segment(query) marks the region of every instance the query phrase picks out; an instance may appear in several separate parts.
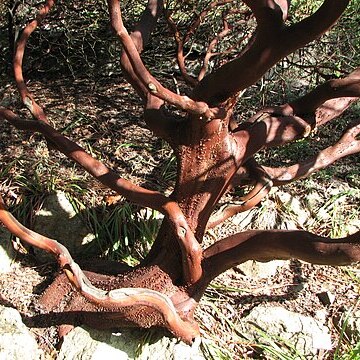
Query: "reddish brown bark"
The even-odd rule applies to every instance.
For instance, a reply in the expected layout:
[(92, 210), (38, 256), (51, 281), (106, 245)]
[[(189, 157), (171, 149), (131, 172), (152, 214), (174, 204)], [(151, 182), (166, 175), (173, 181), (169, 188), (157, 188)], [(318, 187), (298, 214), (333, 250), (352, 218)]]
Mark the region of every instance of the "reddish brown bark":
[[(180, 69), (186, 81), (194, 87), (191, 97), (177, 94), (163, 86), (149, 71), (141, 59), (141, 53), (163, 11), (163, 1), (150, 0), (133, 32), (129, 34), (124, 25), (119, 0), (107, 0), (111, 25), (123, 47), (121, 63), (125, 78), (130, 82), (145, 104), (144, 118), (151, 131), (171, 144), (177, 159), (177, 174), (175, 188), (170, 196), (138, 186), (126, 180), (87, 153), (75, 142), (62, 135), (47, 123), (45, 112), (39, 107), (26, 87), (22, 72), (22, 61), (27, 39), (53, 5), (53, 1), (46, 1), (37, 18), (26, 27), (18, 43), (14, 62), (15, 78), (21, 96), (36, 120), (24, 120), (8, 109), (0, 108), (0, 118), (21, 130), (41, 133), (52, 146), (74, 161), (104, 185), (133, 202), (162, 212), (165, 217), (152, 249), (136, 269), (112, 268), (111, 275), (106, 263), (97, 267), (96, 273), (82, 271), (63, 246), (26, 228), (11, 216), (0, 198), (0, 221), (14, 234), (30, 244), (53, 254), (64, 272), (44, 294), (42, 302), (47, 311), (59, 311), (65, 315), (59, 322), (84, 322), (98, 327), (135, 326), (162, 326), (189, 343), (198, 334), (198, 328), (193, 319), (193, 311), (210, 281), (222, 272), (249, 259), (261, 261), (296, 258), (319, 264), (343, 265), (360, 260), (359, 233), (340, 239), (328, 239), (303, 231), (247, 231), (225, 238), (204, 250), (201, 244), (206, 228), (217, 225), (238, 212), (248, 210), (260, 202), (273, 185), (281, 185), (308, 175), (345, 156), (360, 152), (359, 121), (349, 126), (339, 141), (308, 160), (285, 168), (273, 168), (262, 166), (254, 160), (254, 155), (263, 148), (282, 145), (297, 139), (308, 136), (312, 129), (340, 116), (360, 95), (359, 68), (343, 79), (331, 80), (291, 103), (262, 109), (245, 123), (234, 126), (234, 109), (239, 92), (258, 81), (269, 68), (285, 56), (323, 34), (335, 23), (348, 4), (349, 0), (326, 0), (314, 14), (291, 26), (285, 24), (289, 9), (289, 2), (284, 0), (243, 0), (257, 20), (257, 28), (245, 50), (238, 49), (239, 56), (206, 75), (208, 62), (216, 45), (230, 30), (226, 19), (227, 13), (223, 11), (223, 31), (213, 37), (207, 49), (197, 80), (187, 75), (184, 52), (184, 46), (209, 12), (214, 8), (233, 3), (227, 0), (211, 2), (207, 9), (195, 16), (183, 37), (169, 12), (166, 16), (177, 43), (177, 57)], [(252, 185), (253, 189), (235, 204), (228, 205), (213, 213), (222, 195), (236, 185)], [(172, 105), (181, 110), (181, 116), (165, 109), (165, 105)], [(65, 297), (67, 301), (65, 306), (59, 307)]]
[(193, 297), (197, 298), (212, 279), (226, 270), (251, 259), (262, 262), (266, 262), (275, 259), (291, 259), (295, 258), (316, 264), (327, 265), (344, 265), (359, 261), (360, 255), (360, 231), (343, 239), (332, 239), (319, 236), (302, 230), (294, 231), (281, 230), (263, 231), (255, 231), (246, 231), (229, 237), (219, 241), (204, 251), (204, 275), (195, 288)]
[(36, 119), (40, 121), (48, 122), (47, 118), (41, 106), (37, 104), (37, 103), (32, 95), (29, 91), (25, 83), (22, 70), (23, 60), (26, 44), (30, 36), (35, 30), (54, 5), (55, 0), (47, 0), (44, 5), (39, 11), (37, 17), (26, 26), (17, 42), (13, 62), (14, 76), (22, 100), (24, 104), (29, 110)]

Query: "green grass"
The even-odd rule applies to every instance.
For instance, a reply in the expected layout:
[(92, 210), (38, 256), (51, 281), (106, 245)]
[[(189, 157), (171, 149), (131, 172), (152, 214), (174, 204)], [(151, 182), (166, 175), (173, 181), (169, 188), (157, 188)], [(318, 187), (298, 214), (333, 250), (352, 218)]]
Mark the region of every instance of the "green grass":
[[(343, 314), (341, 320), (342, 320), (341, 327), (339, 331), (339, 336), (335, 350), (333, 358), (335, 360), (356, 360), (360, 359), (360, 336), (358, 331), (357, 335), (349, 334), (348, 328), (350, 320), (354, 313), (360, 303), (360, 299), (348, 312)], [(357, 283), (360, 283), (359, 279), (357, 279)], [(355, 344), (353, 343), (355, 339)], [(360, 329), (356, 329), (359, 331)]]
[(256, 326), (254, 326), (255, 331), (259, 337), (257, 344), (256, 342), (255, 348), (262, 351), (265, 358), (275, 360), (295, 360), (293, 359), (301, 360), (305, 360), (307, 357), (300, 353), (292, 343), (288, 340), (282, 338), (282, 337), (267, 333), (267, 332)]
[(140, 209), (136, 206), (126, 202), (122, 202), (118, 205), (109, 208), (105, 205), (89, 208), (75, 198), (71, 198), (73, 205), (78, 212), (86, 221), (92, 230), (95, 236), (95, 244), (88, 250), (98, 252), (109, 259), (122, 261), (132, 266), (137, 265), (139, 262), (149, 251), (157, 233), (160, 225), (162, 216), (155, 210), (145, 209)]
[[(74, 207), (91, 228), (95, 236), (94, 250), (110, 259), (122, 261), (134, 266), (148, 253), (162, 219), (156, 211), (144, 210), (123, 201), (114, 206), (106, 206), (103, 201), (104, 191), (93, 188), (87, 177), (80, 176), (78, 171), (66, 161), (60, 160), (61, 166), (60, 170), (57, 162), (40, 155), (42, 148), (31, 138), (27, 149), (33, 146), (39, 151), (34, 162), (27, 161), (28, 153), (0, 168), (0, 178), (3, 188), (12, 190), (15, 195), (12, 208), (15, 215), (24, 223), (31, 223), (34, 211), (39, 207), (45, 196), (58, 190), (66, 191)], [(301, 94), (323, 79), (315, 72), (307, 75), (301, 67), (308, 59), (312, 64), (316, 59), (325, 75), (339, 76), (354, 66), (358, 66), (360, 40), (358, 28), (360, 5), (359, 0), (353, 0), (339, 24), (332, 33), (291, 57), (299, 66), (286, 67), (286, 61), (277, 65), (267, 77), (246, 91), (238, 107), (239, 116), (244, 118), (264, 105), (282, 103)], [(202, 326), (204, 337), (201, 346), (207, 359), (233, 359), (240, 356), (238, 343), (244, 352), (251, 347), (259, 348), (266, 359), (292, 359), (299, 354), (284, 340), (264, 334), (268, 343), (251, 344), (238, 330), (237, 319), (230, 318), (224, 309), (234, 303), (234, 298), (252, 292), (245, 288), (215, 282), (209, 287), (202, 303), (204, 310), (200, 310), (199, 319), (206, 314), (213, 323), (213, 327), (207, 327), (205, 320)], [(316, 207), (311, 209), (313, 216), (306, 228), (319, 234), (341, 237), (348, 234), (351, 221), (360, 218), (359, 195), (360, 173), (357, 164), (358, 157), (345, 166), (335, 165), (296, 185), (285, 189), (303, 198), (316, 182), (321, 183), (323, 187), (331, 187), (332, 180), (337, 176), (352, 183), (355, 188), (342, 190), (338, 193), (324, 197)], [(69, 17), (69, 28), (62, 40), (54, 69), (59, 74), (58, 69), (68, 69), (74, 78), (89, 72), (91, 76), (104, 69), (98, 58), (99, 50), (108, 65), (109, 56), (115, 69), (120, 69), (116, 62), (120, 50), (114, 41), (109, 44), (108, 34), (104, 31), (105, 36), (96, 43), (92, 40), (99, 34), (95, 31), (104, 29), (103, 18), (108, 22), (107, 15), (97, 18), (97, 10), (84, 7), (76, 19)], [(317, 137), (330, 139), (335, 133), (339, 135), (351, 117), (329, 124), (329, 129), (279, 149), (264, 151), (262, 159), (274, 165), (310, 156), (328, 144), (324, 140), (317, 141)], [(296, 222), (296, 215), (289, 206), (276, 204), (270, 194), (270, 200), (264, 200), (260, 206), (251, 210), (255, 218), (249, 226), (270, 228), (282, 225), (288, 220)], [(146, 148), (162, 155), (157, 168), (160, 181), (166, 184), (172, 183), (176, 176), (176, 158), (170, 155), (170, 148), (164, 144), (154, 149), (148, 144), (130, 140), (117, 146), (110, 153), (120, 152), (130, 148), (137, 151)], [(64, 110), (63, 114), (68, 114), (70, 120), (57, 128), (70, 137), (82, 126), (96, 132), (97, 113), (88, 113), (88, 99), (82, 109), (80, 101), (75, 110)], [(360, 344), (347, 338), (345, 326), (340, 329), (334, 360), (360, 360)], [(303, 18), (314, 11), (322, 1), (294, 0), (291, 9), (298, 11), (291, 21)], [(216, 29), (210, 25), (203, 27), (194, 43), (194, 48), (202, 44)], [(350, 283), (359, 286), (359, 278), (352, 269), (344, 268), (340, 274), (348, 277)], [(87, 26), (80, 29), (78, 38), (72, 30), (70, 19), (79, 24), (82, 18), (88, 20)], [(87, 138), (83, 141), (87, 150), (99, 158), (103, 156), (93, 145), (91, 139)], [(218, 328), (233, 341), (234, 348), (230, 349), (227, 342), (213, 333)], [(124, 13), (136, 6), (136, 14), (140, 13), (144, 5), (127, 1)], [(306, 84), (294, 89), (293, 80), (306, 79)], [(182, 5), (197, 8), (202, 3), (191, 1)], [(213, 11), (209, 16), (213, 19), (221, 19), (220, 12)], [(143, 343), (151, 342), (153, 334), (144, 334)], [(334, 70), (325, 68), (334, 59)], [(353, 118), (360, 109), (358, 105), (353, 108)], [(43, 31), (37, 38), (46, 41)], [(168, 76), (168, 68), (166, 64), (164, 75)], [(190, 20), (178, 17), (179, 22)], [(42, 66), (46, 70), (52, 67)], [(66, 167), (66, 174), (62, 173)]]

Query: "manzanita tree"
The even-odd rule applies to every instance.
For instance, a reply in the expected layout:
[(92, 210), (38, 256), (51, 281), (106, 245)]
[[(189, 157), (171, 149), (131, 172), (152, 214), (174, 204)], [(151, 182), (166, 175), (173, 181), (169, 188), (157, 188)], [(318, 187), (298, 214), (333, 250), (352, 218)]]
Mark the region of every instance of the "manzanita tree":
[[(51, 126), (43, 109), (37, 102), (25, 84), (22, 67), (25, 46), (30, 35), (54, 5), (54, 0), (47, 0), (35, 19), (24, 28), (16, 43), (13, 63), (15, 79), (23, 103), (35, 119), (22, 119), (9, 109), (0, 108), (0, 117), (19, 129), (43, 134), (50, 148), (62, 152), (103, 184), (132, 202), (162, 212), (164, 219), (151, 250), (142, 262), (135, 269), (111, 264), (112, 270), (98, 266), (98, 273), (81, 271), (64, 246), (23, 226), (6, 210), (4, 200), (0, 201), (0, 220), (15, 235), (27, 243), (54, 254), (63, 271), (43, 296), (43, 305), (49, 310), (55, 309), (64, 313), (63, 323), (82, 322), (98, 327), (137, 326), (141, 327), (162, 326), (186, 342), (191, 342), (200, 332), (192, 314), (208, 285), (219, 274), (249, 259), (264, 261), (295, 258), (318, 264), (343, 265), (360, 260), (360, 232), (341, 239), (331, 239), (304, 231), (273, 231), (247, 230), (219, 240), (206, 249), (201, 244), (206, 229), (219, 225), (232, 215), (252, 208), (266, 196), (273, 185), (279, 186), (307, 176), (346, 156), (360, 151), (360, 120), (350, 124), (339, 140), (312, 157), (292, 166), (274, 168), (262, 165), (253, 157), (259, 150), (269, 147), (280, 146), (309, 135), (312, 130), (337, 118), (360, 96), (360, 67), (345, 77), (329, 80), (292, 102), (263, 109), (246, 121), (239, 123), (234, 112), (240, 93), (261, 79), (267, 71), (286, 56), (319, 37), (332, 27), (346, 9), (351, 0), (325, 0), (313, 14), (296, 23), (286, 23), (291, 0), (216, 0), (205, 3), (202, 11), (188, 15), (190, 22), (186, 29), (180, 26), (167, 0), (149, 0), (137, 24), (131, 33), (124, 27), (120, 0), (107, 0), (111, 26), (122, 45), (121, 63), (123, 74), (142, 99), (146, 124), (156, 136), (169, 143), (177, 158), (177, 175), (174, 190), (169, 196), (136, 185), (124, 179)], [(186, 96), (172, 91), (157, 80), (143, 63), (141, 55), (159, 18), (165, 19), (174, 37), (178, 67), (184, 80), (193, 90)], [(222, 26), (201, 54), (202, 62), (195, 77), (187, 71), (187, 58), (184, 50), (199, 26), (215, 8), (221, 16)], [(233, 29), (227, 18), (235, 14), (241, 19), (256, 19), (256, 28), (250, 36), (239, 37), (241, 41), (228, 47), (219, 45)], [(216, 210), (216, 206), (223, 195), (236, 186), (252, 186), (252, 190), (236, 203)], [(176, 1), (177, 12), (189, 8), (189, 2)], [(216, 66), (210, 69), (211, 58), (225, 54)], [(68, 302), (59, 309), (59, 299), (66, 296)]]

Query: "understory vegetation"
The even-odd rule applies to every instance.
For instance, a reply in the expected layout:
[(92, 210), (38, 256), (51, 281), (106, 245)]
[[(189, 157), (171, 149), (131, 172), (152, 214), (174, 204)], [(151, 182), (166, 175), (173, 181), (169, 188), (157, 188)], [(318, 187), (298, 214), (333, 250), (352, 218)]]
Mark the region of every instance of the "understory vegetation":
[[(120, 64), (121, 45), (110, 29), (108, 9), (105, 1), (77, 1), (64, 0), (58, 2), (27, 43), (23, 69), (27, 85), (36, 99), (45, 109), (49, 121), (61, 134), (73, 139), (89, 153), (133, 183), (169, 195), (174, 189), (177, 173), (177, 160), (169, 144), (154, 135), (142, 118), (143, 107), (136, 93), (125, 79)], [(360, 269), (358, 265), (337, 268), (290, 260), (268, 278), (249, 278), (238, 268), (227, 271), (211, 282), (195, 312), (195, 317), (200, 324), (204, 356), (210, 359), (264, 358), (269, 359), (306, 359), (286, 340), (259, 332), (258, 342), (248, 338), (240, 329), (241, 318), (257, 305), (279, 306), (311, 316), (324, 307), (316, 297), (326, 282), (335, 294), (335, 301), (326, 308), (326, 324), (332, 333), (333, 349), (320, 352), (318, 359), (356, 360), (360, 358), (360, 339), (348, 334), (345, 322), (335, 322), (359, 311)], [(123, 262), (131, 266), (137, 266), (151, 250), (164, 216), (157, 210), (136, 205), (101, 185), (65, 156), (54, 150), (41, 135), (17, 130), (0, 121), (0, 189), (12, 214), (29, 228), (33, 228), (36, 215), (47, 196), (62, 190), (94, 236), (84, 251), (84, 255)], [(223, 225), (206, 231), (203, 242), (209, 246), (217, 239), (248, 229), (303, 229), (324, 237), (341, 238), (360, 230), (360, 179), (359, 154), (353, 154), (308, 177), (272, 190), (258, 205), (225, 221)], [(304, 95), (325, 81), (344, 77), (360, 65), (360, 1), (353, 0), (336, 25), (325, 35), (287, 56), (268, 71), (259, 81), (240, 92), (234, 112), (238, 122), (243, 123), (260, 109), (275, 104), (283, 104)], [(274, 167), (291, 165), (317, 153), (338, 139), (350, 123), (360, 117), (360, 102), (347, 110), (342, 117), (312, 131), (308, 137), (296, 140), (284, 146), (263, 149), (254, 156), (262, 165)], [(12, 5), (19, 3), (13, 16), (5, 17), (9, 9), (4, 1), (0, 6), (0, 106), (15, 109), (23, 116), (28, 116), (18, 95), (12, 73), (12, 44), (25, 24), (37, 11), (38, 1), (11, 1)], [(160, 18), (149, 45), (143, 50), (142, 59), (153, 75), (175, 93), (190, 94), (190, 88), (181, 78), (172, 34), (165, 20)], [(241, 1), (235, 1), (237, 10), (228, 19), (233, 30), (215, 50), (221, 54), (209, 62), (209, 69), (215, 69), (234, 57), (240, 40), (249, 39), (256, 26), (255, 18), (240, 22), (248, 8)], [(214, 35), (220, 32), (223, 11), (214, 6), (185, 49), (188, 75), (196, 74), (201, 66), (201, 56)], [(165, 5), (174, 12), (173, 18), (180, 30), (184, 32), (193, 13), (200, 13), (207, 1), (184, 1), (168, 0)], [(323, 1), (293, 0), (287, 24), (292, 24), (312, 14)], [(124, 1), (122, 10), (126, 28), (132, 29), (146, 4), (141, 1)], [(216, 209), (235, 201), (248, 191), (250, 187), (235, 187), (221, 199)], [(37, 266), (31, 249), (20, 246), (22, 264)], [(144, 342), (150, 342), (159, 335), (155, 330), (144, 330)]]

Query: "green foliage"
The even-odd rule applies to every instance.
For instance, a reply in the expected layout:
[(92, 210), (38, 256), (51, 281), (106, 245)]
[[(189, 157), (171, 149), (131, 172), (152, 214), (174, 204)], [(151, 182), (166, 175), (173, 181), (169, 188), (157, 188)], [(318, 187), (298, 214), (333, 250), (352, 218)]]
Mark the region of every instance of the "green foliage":
[[(333, 358), (335, 360), (358, 360), (360, 357), (360, 341), (357, 341), (356, 344), (352, 344), (347, 334), (347, 330), (348, 324), (350, 317), (353, 313), (354, 309), (356, 309), (359, 302), (359, 300), (356, 305), (348, 312), (344, 314), (344, 318), (343, 323), (340, 330), (339, 337), (335, 350)], [(359, 281), (359, 279), (356, 280)]]
[(81, 216), (85, 219), (95, 235), (95, 243), (87, 250), (90, 252), (98, 251), (109, 259), (122, 261), (134, 267), (147, 254), (150, 249), (159, 228), (161, 217), (156, 210), (144, 209), (140, 209), (136, 206), (125, 202), (112, 208), (105, 206), (88, 208), (76, 198), (72, 198), (73, 205)]

